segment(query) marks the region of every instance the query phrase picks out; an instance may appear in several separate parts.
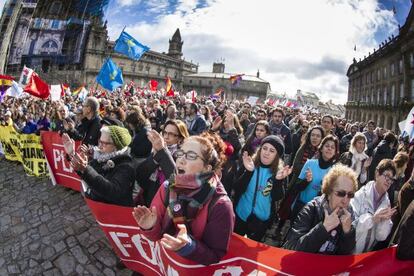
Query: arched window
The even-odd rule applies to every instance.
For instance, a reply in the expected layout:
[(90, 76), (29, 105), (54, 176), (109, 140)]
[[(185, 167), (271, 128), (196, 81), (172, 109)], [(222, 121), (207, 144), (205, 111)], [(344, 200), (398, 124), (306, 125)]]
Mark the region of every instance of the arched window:
[(59, 14), (62, 7), (62, 5), (61, 1), (54, 1), (50, 6), (49, 10), (49, 14)]
[(48, 40), (42, 45), (41, 50), (40, 50), (42, 54), (46, 54), (57, 53), (58, 51), (58, 45), (55, 41), (51, 40)]

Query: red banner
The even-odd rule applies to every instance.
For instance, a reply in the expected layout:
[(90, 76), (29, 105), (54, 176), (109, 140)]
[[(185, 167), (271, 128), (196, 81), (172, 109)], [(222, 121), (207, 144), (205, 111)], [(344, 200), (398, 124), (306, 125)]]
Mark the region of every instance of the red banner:
[[(77, 191), (80, 191), (81, 182), (79, 177), (74, 171), (65, 157), (65, 153), (61, 137), (58, 133), (54, 132), (41, 132), (41, 139), (45, 156), (48, 163), (51, 178), (54, 185), (58, 184)], [(76, 146), (80, 145), (77, 141)]]
[(163, 248), (159, 242), (150, 241), (140, 233), (136, 223), (131, 214), (132, 208), (111, 205), (92, 201), (87, 199), (87, 204), (91, 209), (98, 223), (108, 238), (115, 252), (123, 261), (128, 268), (146, 275), (277, 275), (391, 275), (413, 275), (414, 267), (414, 261), (400, 261), (395, 258), (395, 247), (379, 251), (356, 255), (342, 256), (330, 256), (291, 251), (270, 246), (233, 234), (228, 253), (219, 263), (208, 266), (204, 266), (185, 259), (170, 251)]

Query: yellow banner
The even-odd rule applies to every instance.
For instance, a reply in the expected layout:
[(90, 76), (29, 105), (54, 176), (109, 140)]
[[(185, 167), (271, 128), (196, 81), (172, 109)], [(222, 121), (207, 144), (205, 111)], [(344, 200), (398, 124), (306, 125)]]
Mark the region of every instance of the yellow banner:
[(49, 175), (46, 161), (43, 150), (43, 146), (40, 142), (40, 136), (33, 134), (19, 134), (15, 131), (13, 127), (9, 126), (0, 126), (0, 139), (6, 159), (13, 161), (18, 161), (22, 163), (27, 174), (34, 176), (45, 176)]

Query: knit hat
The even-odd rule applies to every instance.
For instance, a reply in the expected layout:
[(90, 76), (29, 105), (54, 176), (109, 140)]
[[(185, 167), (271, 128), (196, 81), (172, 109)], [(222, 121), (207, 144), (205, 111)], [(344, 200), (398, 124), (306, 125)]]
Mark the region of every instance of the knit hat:
[(132, 139), (131, 136), (126, 128), (112, 125), (113, 126), (108, 126), (108, 128), (110, 132), (111, 139), (113, 140), (115, 147), (116, 145), (117, 150), (120, 150), (126, 147), (130, 144)]
[(272, 145), (277, 151), (279, 157), (283, 157), (284, 153), (284, 144), (280, 137), (275, 135), (269, 135), (262, 139), (261, 144), (262, 147), (265, 143), (268, 143)]

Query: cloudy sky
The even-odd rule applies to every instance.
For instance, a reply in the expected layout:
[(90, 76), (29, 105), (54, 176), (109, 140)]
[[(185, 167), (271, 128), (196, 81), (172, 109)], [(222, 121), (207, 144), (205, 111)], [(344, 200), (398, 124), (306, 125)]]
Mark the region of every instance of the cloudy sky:
[[(411, 4), (410, 0), (259, 0), (252, 1), (230, 0), (112, 0), (106, 10), (110, 38), (115, 41), (124, 26), (129, 33), (142, 43), (149, 46), (153, 50), (165, 53), (168, 49), (168, 40), (178, 27), (184, 40), (183, 49), (185, 59), (200, 63), (199, 72), (211, 71), (213, 62), (224, 59), (226, 66), (226, 72), (233, 73), (255, 74), (259, 68), (261, 78), (270, 82), (272, 91), (293, 94), (298, 90), (315, 92), (325, 101), (331, 99), (335, 102), (342, 103), (346, 102), (347, 85), (346, 71), (353, 58), (363, 58), (389, 36), (398, 34), (398, 24), (403, 25), (408, 14)], [(394, 15), (393, 8), (397, 11)]]

